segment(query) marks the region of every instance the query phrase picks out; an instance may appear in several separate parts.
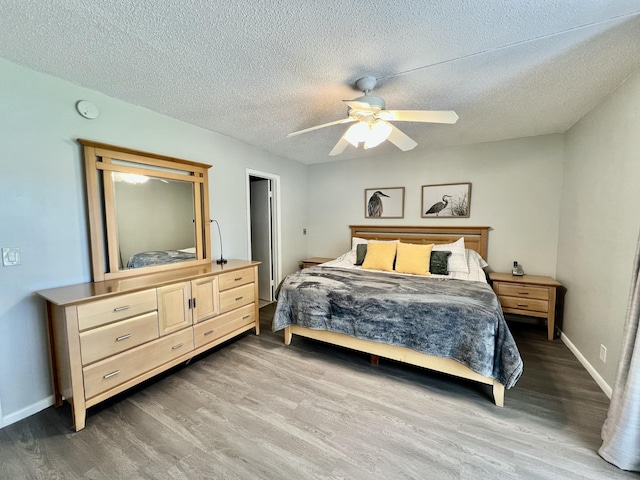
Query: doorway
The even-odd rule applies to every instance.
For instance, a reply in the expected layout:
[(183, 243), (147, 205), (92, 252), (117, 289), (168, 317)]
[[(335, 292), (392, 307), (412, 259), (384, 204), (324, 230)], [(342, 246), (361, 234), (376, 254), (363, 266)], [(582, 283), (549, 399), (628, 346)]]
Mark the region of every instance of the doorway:
[(279, 176), (247, 169), (247, 182), (248, 230), (249, 234), (248, 243), (248, 259), (262, 262), (258, 269), (258, 282), (260, 307), (275, 301), (275, 289), (280, 277), (281, 256), (280, 252), (279, 193)]

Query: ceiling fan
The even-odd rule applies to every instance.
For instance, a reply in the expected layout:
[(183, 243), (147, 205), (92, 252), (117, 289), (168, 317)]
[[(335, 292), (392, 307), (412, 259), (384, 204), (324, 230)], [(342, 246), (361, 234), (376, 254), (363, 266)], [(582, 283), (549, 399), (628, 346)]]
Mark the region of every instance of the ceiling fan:
[(459, 117), (454, 111), (400, 110), (386, 110), (384, 100), (380, 97), (369, 95), (378, 81), (373, 77), (363, 77), (356, 82), (356, 87), (365, 94), (353, 100), (343, 100), (349, 108), (347, 118), (304, 129), (288, 134), (287, 138), (333, 125), (357, 122), (349, 127), (328, 155), (332, 156), (339, 155), (350, 144), (357, 148), (360, 143), (364, 143), (364, 149), (372, 148), (387, 140), (405, 152), (418, 146), (416, 142), (393, 125), (390, 121), (417, 122), (456, 124)]

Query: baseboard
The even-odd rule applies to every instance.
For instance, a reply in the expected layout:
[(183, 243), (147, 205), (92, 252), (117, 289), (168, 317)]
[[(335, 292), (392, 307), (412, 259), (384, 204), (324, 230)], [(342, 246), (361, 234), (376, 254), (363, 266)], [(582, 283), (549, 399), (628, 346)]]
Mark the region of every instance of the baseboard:
[(53, 405), (54, 403), (54, 396), (50, 396), (29, 406), (18, 411), (0, 418), (0, 428), (8, 426), (32, 415)]
[(563, 342), (586, 369), (609, 399), (611, 399), (612, 393), (612, 389), (595, 369), (587, 360), (565, 334), (562, 331), (560, 337)]

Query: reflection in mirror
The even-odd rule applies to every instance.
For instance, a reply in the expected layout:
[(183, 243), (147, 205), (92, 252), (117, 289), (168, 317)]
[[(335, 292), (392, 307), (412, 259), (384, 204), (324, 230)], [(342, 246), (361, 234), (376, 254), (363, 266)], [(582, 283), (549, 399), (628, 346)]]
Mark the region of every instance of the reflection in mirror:
[(208, 171), (211, 165), (79, 139), (84, 151), (93, 278), (95, 282), (210, 264), (210, 230), (209, 226)]
[(195, 228), (194, 191), (192, 182), (142, 175), (113, 172), (114, 196), (118, 244), (119, 264), (120, 269), (135, 268), (188, 261), (196, 259), (195, 238)]

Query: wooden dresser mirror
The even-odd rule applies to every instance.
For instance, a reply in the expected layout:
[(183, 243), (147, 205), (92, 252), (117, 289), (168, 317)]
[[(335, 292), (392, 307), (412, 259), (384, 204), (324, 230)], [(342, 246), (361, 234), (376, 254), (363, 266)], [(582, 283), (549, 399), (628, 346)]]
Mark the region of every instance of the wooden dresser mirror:
[(93, 275), (94, 282), (211, 263), (208, 188), (208, 171), (210, 165), (79, 139), (84, 151)]

